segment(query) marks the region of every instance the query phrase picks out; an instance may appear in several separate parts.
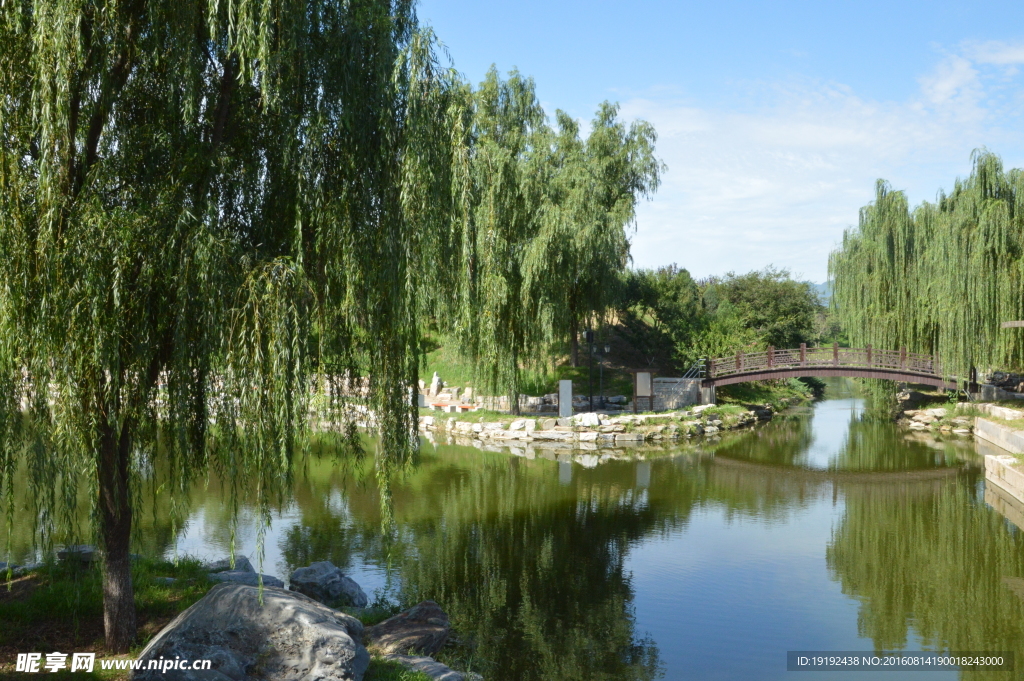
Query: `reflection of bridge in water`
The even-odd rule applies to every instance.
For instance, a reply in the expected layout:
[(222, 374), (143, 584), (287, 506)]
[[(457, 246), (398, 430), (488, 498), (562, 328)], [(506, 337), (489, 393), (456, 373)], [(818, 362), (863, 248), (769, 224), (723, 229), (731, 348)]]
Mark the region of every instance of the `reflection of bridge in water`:
[(716, 455), (713, 459), (714, 466), (755, 474), (761, 479), (782, 478), (803, 483), (869, 484), (873, 485), (914, 483), (948, 479), (966, 471), (968, 466), (950, 466), (905, 470), (870, 471), (819, 469), (775, 465), (746, 461)]
[(863, 348), (818, 347), (808, 348), (805, 343), (796, 349), (777, 350), (770, 347), (767, 351), (752, 353), (739, 352), (734, 356), (709, 360), (703, 387), (710, 388), (743, 382), (796, 377), (851, 377), (874, 378), (930, 385), (941, 388), (954, 389), (958, 387), (956, 381), (942, 375), (941, 368), (933, 355), (907, 352), (906, 347), (896, 351), (874, 349), (870, 346)]

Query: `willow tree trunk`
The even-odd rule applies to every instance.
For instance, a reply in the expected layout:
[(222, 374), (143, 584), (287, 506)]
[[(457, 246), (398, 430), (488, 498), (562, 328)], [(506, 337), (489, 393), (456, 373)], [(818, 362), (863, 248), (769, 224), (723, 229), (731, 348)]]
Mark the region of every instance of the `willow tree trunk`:
[(578, 357), (579, 359), (579, 333), (577, 324), (573, 323), (571, 327), (571, 367), (579, 367)]
[(133, 586), (131, 574), (130, 547), (132, 516), (129, 473), (131, 448), (131, 427), (123, 423), (119, 432), (104, 422), (100, 427), (100, 453), (98, 471), (101, 540), (103, 544), (103, 596), (105, 639), (108, 650), (117, 653), (126, 652), (135, 642), (137, 631)]

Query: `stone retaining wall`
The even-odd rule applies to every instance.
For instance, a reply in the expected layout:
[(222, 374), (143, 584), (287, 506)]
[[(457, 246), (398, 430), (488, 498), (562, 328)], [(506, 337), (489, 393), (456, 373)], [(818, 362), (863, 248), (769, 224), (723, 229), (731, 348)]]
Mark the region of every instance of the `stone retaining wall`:
[(684, 408), (701, 402), (701, 378), (655, 378), (653, 382), (654, 398), (654, 411), (670, 411)]
[[(977, 436), (1002, 448), (1013, 454), (1024, 454), (1024, 432), (1016, 430), (993, 422), (978, 416), (975, 420), (974, 431)], [(1024, 483), (1020, 488), (1024, 492)]]

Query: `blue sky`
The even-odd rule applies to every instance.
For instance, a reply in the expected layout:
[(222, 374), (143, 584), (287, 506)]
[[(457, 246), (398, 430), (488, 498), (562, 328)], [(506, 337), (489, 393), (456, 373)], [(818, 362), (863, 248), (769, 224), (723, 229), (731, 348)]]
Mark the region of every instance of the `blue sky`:
[(539, 96), (550, 114), (559, 108), (586, 123), (603, 99), (620, 102), (624, 117), (649, 119), (659, 131), (658, 153), (669, 167), (657, 196), (640, 208), (632, 247), (635, 267), (651, 267), (676, 262), (698, 276), (759, 269), (771, 263), (813, 281), (825, 280), (828, 255), (871, 197), (879, 177), (906, 191), (913, 204), (930, 199), (969, 172), (971, 150), (984, 146), (1001, 155), (1007, 167), (1024, 167), (1024, 3), (880, 2), (570, 2), (523, 0), (499, 3), (423, 0), (417, 9), (422, 23), (430, 24), (449, 51), (455, 67), (476, 84), (493, 62), (503, 73), (514, 67), (535, 78)]

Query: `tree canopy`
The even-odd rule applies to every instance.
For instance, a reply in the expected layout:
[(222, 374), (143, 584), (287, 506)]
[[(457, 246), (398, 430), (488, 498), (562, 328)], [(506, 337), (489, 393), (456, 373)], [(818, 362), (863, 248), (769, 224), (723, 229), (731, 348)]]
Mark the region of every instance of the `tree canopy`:
[(1017, 331), (1000, 329), (1001, 322), (1021, 319), (1024, 312), (1024, 273), (1021, 256), (1024, 251), (1024, 172), (1017, 169), (1005, 171), (998, 156), (983, 150), (973, 154), (971, 175), (956, 182), (951, 194), (940, 193), (934, 203), (926, 202), (911, 211), (906, 195), (879, 180), (874, 201), (861, 209), (858, 226), (847, 231), (840, 247), (830, 257), (830, 275), (834, 282), (833, 300), (852, 344), (889, 348), (905, 346), (912, 351), (938, 354), (945, 374), (966, 377), (971, 368), (1024, 368), (1024, 337)]
[[(26, 455), (35, 500), (51, 530), (66, 525), (81, 485), (91, 488), (104, 556), (105, 626), (110, 649), (125, 650), (136, 634), (128, 552), (138, 472), (165, 456), (173, 490), (212, 465), (265, 495), (289, 475), (297, 437), (306, 426), (311, 389), (328, 378), (370, 376), (366, 405), (376, 413), (382, 461), (400, 459), (409, 451), (415, 413), (408, 388), (416, 382), (417, 296), (427, 276), (417, 266), (428, 257), (439, 271), (459, 268), (462, 193), (466, 185), (465, 110), (456, 78), (435, 59), (431, 35), (418, 30), (411, 1), (241, 3), (83, 0), (69, 3), (42, 0), (0, 4), (0, 483), (8, 500), (20, 457)], [(344, 422), (343, 390), (334, 390), (332, 422)]]
[(561, 111), (556, 112), (557, 128), (552, 129), (536, 96), (534, 82), (514, 71), (504, 81), (494, 68), (472, 94), (473, 116), (470, 158), (472, 185), (467, 231), (471, 238), (473, 273), (464, 283), (470, 289), (459, 324), (444, 329), (475, 362), (486, 385), (508, 394), (515, 409), (523, 366), (544, 362), (555, 344), (575, 341), (581, 324), (605, 311), (611, 302), (619, 277), (629, 261), (629, 232), (639, 200), (656, 190), (663, 167), (654, 154), (656, 135), (651, 125), (641, 120), (628, 126), (619, 119), (617, 106), (604, 102), (594, 118), (590, 134), (582, 140), (578, 123)]
[(698, 359), (714, 357), (771, 346), (785, 348), (820, 340), (824, 309), (810, 283), (793, 280), (788, 271), (770, 267), (740, 275), (730, 272), (723, 276), (695, 282), (686, 269), (673, 265), (651, 270), (636, 270), (625, 275), (617, 303), (621, 318), (628, 319), (631, 314), (638, 314), (651, 324), (654, 336), (645, 342), (673, 346), (677, 370), (684, 370)]

